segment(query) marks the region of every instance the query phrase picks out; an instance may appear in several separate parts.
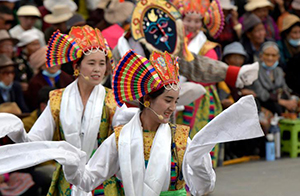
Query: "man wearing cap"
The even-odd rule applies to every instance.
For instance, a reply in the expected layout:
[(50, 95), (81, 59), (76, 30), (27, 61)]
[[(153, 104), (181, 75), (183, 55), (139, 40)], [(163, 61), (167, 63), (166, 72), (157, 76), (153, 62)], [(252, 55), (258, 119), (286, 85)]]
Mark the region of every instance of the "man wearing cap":
[(13, 66), (17, 65), (8, 57), (4, 54), (0, 54), (0, 105), (1, 103), (10, 102), (16, 102), (20, 109), (21, 109), (23, 113), (29, 111), (25, 103), (22, 90), (21, 87), (19, 83), (14, 81), (15, 71), (15, 67)]
[(27, 90), (29, 81), (33, 76), (33, 70), (30, 65), (29, 63), (29, 59), (31, 55), (32, 54), (41, 47), (39, 40), (39, 36), (37, 29), (29, 29), (31, 30), (24, 31), (18, 38), (20, 42), (17, 44), (18, 48), (18, 53), (14, 60), (19, 66), (17, 68), (16, 76), (15, 80), (19, 81), (21, 85), (24, 92)]
[(41, 31), (34, 27), (35, 22), (41, 17), (41, 15), (39, 11), (35, 6), (31, 5), (24, 5), (19, 8), (17, 12), (17, 15), (20, 22), (21, 23), (17, 25), (11, 29), (10, 30), (9, 32), (13, 38), (17, 38), (19, 35), (25, 31), (32, 29), (36, 29), (38, 31), (39, 39), (41, 46), (44, 46), (45, 44), (44, 35)]
[[(76, 12), (78, 8), (76, 3), (72, 0), (44, 0), (43, 3), (43, 5), (38, 7), (39, 10), (42, 16), (41, 15), (42, 20), (46, 15), (51, 14), (52, 11), (53, 13), (53, 9), (55, 5), (62, 5), (60, 4), (67, 5), (74, 14)], [(42, 30), (44, 31), (52, 25), (50, 24), (46, 23), (43, 19), (42, 26)]]
[(44, 17), (44, 21), (52, 26), (45, 30), (45, 39), (47, 43), (49, 39), (50, 39), (52, 34), (58, 29), (59, 29), (61, 33), (65, 33), (66, 34), (68, 33), (67, 22), (73, 15), (73, 13), (67, 5), (63, 4), (58, 4), (54, 6), (52, 10), (52, 14), (49, 14)]

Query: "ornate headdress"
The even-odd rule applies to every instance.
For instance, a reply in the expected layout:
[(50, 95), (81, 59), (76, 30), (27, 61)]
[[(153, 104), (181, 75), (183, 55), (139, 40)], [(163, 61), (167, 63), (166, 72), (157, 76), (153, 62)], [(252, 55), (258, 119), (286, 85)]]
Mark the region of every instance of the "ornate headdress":
[(151, 55), (149, 60), (137, 54), (133, 50), (129, 50), (123, 57), (115, 68), (114, 71), (112, 83), (112, 87), (115, 99), (120, 107), (124, 102), (138, 99), (151, 92), (159, 89), (164, 87), (168, 90), (173, 89), (178, 91), (178, 86), (176, 86), (179, 82), (179, 68), (177, 58), (173, 60), (170, 54), (166, 52), (164, 53), (154, 51)]
[(188, 14), (191, 13), (198, 13), (203, 17), (203, 21), (208, 30), (210, 34), (213, 38), (217, 38), (221, 33), (223, 29), (224, 25), (224, 17), (223, 13), (222, 8), (219, 1), (217, 0), (213, 0), (211, 3), (210, 0), (174, 0), (174, 4), (178, 9), (183, 16)]
[(69, 35), (63, 34), (58, 30), (54, 32), (51, 38), (48, 43), (48, 46), (46, 60), (46, 66), (51, 67), (63, 64), (68, 62), (75, 61), (81, 58), (83, 54), (88, 55), (95, 52), (101, 52), (105, 54), (110, 60), (111, 65), (113, 64), (112, 53), (105, 39), (102, 35), (99, 29), (95, 28), (95, 29), (87, 25), (81, 27), (73, 27), (69, 33)]

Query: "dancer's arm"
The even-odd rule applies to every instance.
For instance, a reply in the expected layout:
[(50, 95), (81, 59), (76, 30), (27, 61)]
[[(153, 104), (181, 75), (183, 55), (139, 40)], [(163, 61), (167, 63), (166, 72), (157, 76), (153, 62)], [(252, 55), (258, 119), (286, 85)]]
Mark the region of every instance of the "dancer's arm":
[(94, 189), (119, 171), (118, 152), (116, 146), (115, 134), (110, 135), (100, 146), (86, 165), (82, 161), (79, 166), (63, 166), (64, 174), (67, 181), (81, 189), (88, 192)]
[(47, 141), (52, 140), (53, 135), (55, 128), (55, 123), (51, 113), (49, 105), (47, 105), (47, 106), (43, 112), (37, 120), (28, 134), (27, 133), (24, 128), (23, 122), (16, 116), (11, 114), (5, 113), (1, 113), (0, 116), (0, 137), (3, 137), (7, 135), (12, 140), (17, 143), (23, 142), (38, 141)]

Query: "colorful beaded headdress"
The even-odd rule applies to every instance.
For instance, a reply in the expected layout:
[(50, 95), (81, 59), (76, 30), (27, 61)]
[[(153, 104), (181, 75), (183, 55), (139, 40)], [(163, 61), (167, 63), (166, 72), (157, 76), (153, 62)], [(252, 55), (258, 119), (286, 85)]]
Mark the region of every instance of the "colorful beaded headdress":
[(51, 38), (48, 43), (48, 47), (47, 51), (46, 62), (47, 67), (51, 67), (80, 59), (84, 55), (88, 55), (92, 53), (98, 52), (103, 52), (110, 60), (111, 65), (113, 64), (112, 57), (112, 53), (105, 39), (102, 35), (99, 29), (95, 28), (95, 29), (87, 25), (80, 27), (73, 27), (69, 33), (69, 35), (63, 34), (58, 30), (54, 32)]
[(224, 17), (223, 13), (222, 8), (219, 1), (217, 0), (213, 0), (211, 3), (210, 0), (174, 0), (174, 4), (178, 9), (183, 16), (188, 14), (191, 13), (196, 13), (200, 14), (203, 19), (203, 21), (208, 30), (210, 34), (213, 38), (217, 38), (221, 33), (223, 29), (225, 23), (224, 22)]
[(124, 102), (129, 101), (136, 100), (151, 92), (159, 89), (164, 87), (168, 90), (175, 89), (173, 90), (178, 90), (179, 76), (179, 68), (177, 58), (173, 60), (170, 54), (166, 52), (164, 53), (154, 51), (151, 55), (149, 60), (137, 54), (133, 50), (129, 50), (123, 57), (115, 68), (112, 81), (112, 87), (115, 99), (120, 107)]

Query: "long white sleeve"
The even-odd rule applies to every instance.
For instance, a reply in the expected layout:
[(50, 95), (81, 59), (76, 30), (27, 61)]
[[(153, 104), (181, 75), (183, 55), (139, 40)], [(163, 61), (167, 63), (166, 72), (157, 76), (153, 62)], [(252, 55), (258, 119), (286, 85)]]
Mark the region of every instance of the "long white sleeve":
[(89, 161), (86, 166), (83, 161), (79, 166), (63, 166), (63, 168), (66, 180), (72, 184), (76, 185), (76, 187), (88, 192), (94, 189), (119, 171), (118, 151), (116, 147), (115, 134), (112, 134), (105, 140), (97, 150)]
[(12, 140), (17, 143), (25, 142), (38, 141), (51, 141), (53, 136), (56, 125), (52, 116), (49, 104), (49, 102), (47, 106), (28, 133), (25, 131), (24, 126), (22, 122), (17, 116), (7, 113), (1, 113), (0, 116), (0, 138), (1, 138), (7, 135)]
[(208, 148), (200, 149), (199, 148), (189, 149), (189, 146), (191, 142), (189, 138), (188, 141), (187, 150), (185, 155), (184, 160), (182, 168), (184, 176), (184, 178), (190, 189), (191, 193), (196, 196), (199, 196), (212, 192), (215, 186), (216, 179), (216, 175), (213, 169), (211, 157), (209, 153), (211, 150), (211, 146), (208, 146)]
[(29, 130), (27, 142), (28, 141), (51, 141), (53, 138), (54, 131), (56, 127), (55, 121), (54, 121), (49, 104), (49, 101), (44, 111), (43, 112), (34, 124), (30, 131)]
[(245, 96), (237, 102), (216, 117), (195, 135), (193, 139), (187, 147), (183, 162), (182, 170), (185, 181), (189, 187), (192, 194), (198, 196), (203, 195), (212, 191), (215, 185), (216, 177), (215, 173), (212, 167), (211, 160), (209, 153), (216, 144), (226, 142), (260, 137), (264, 135), (259, 123), (257, 108), (253, 96)]

